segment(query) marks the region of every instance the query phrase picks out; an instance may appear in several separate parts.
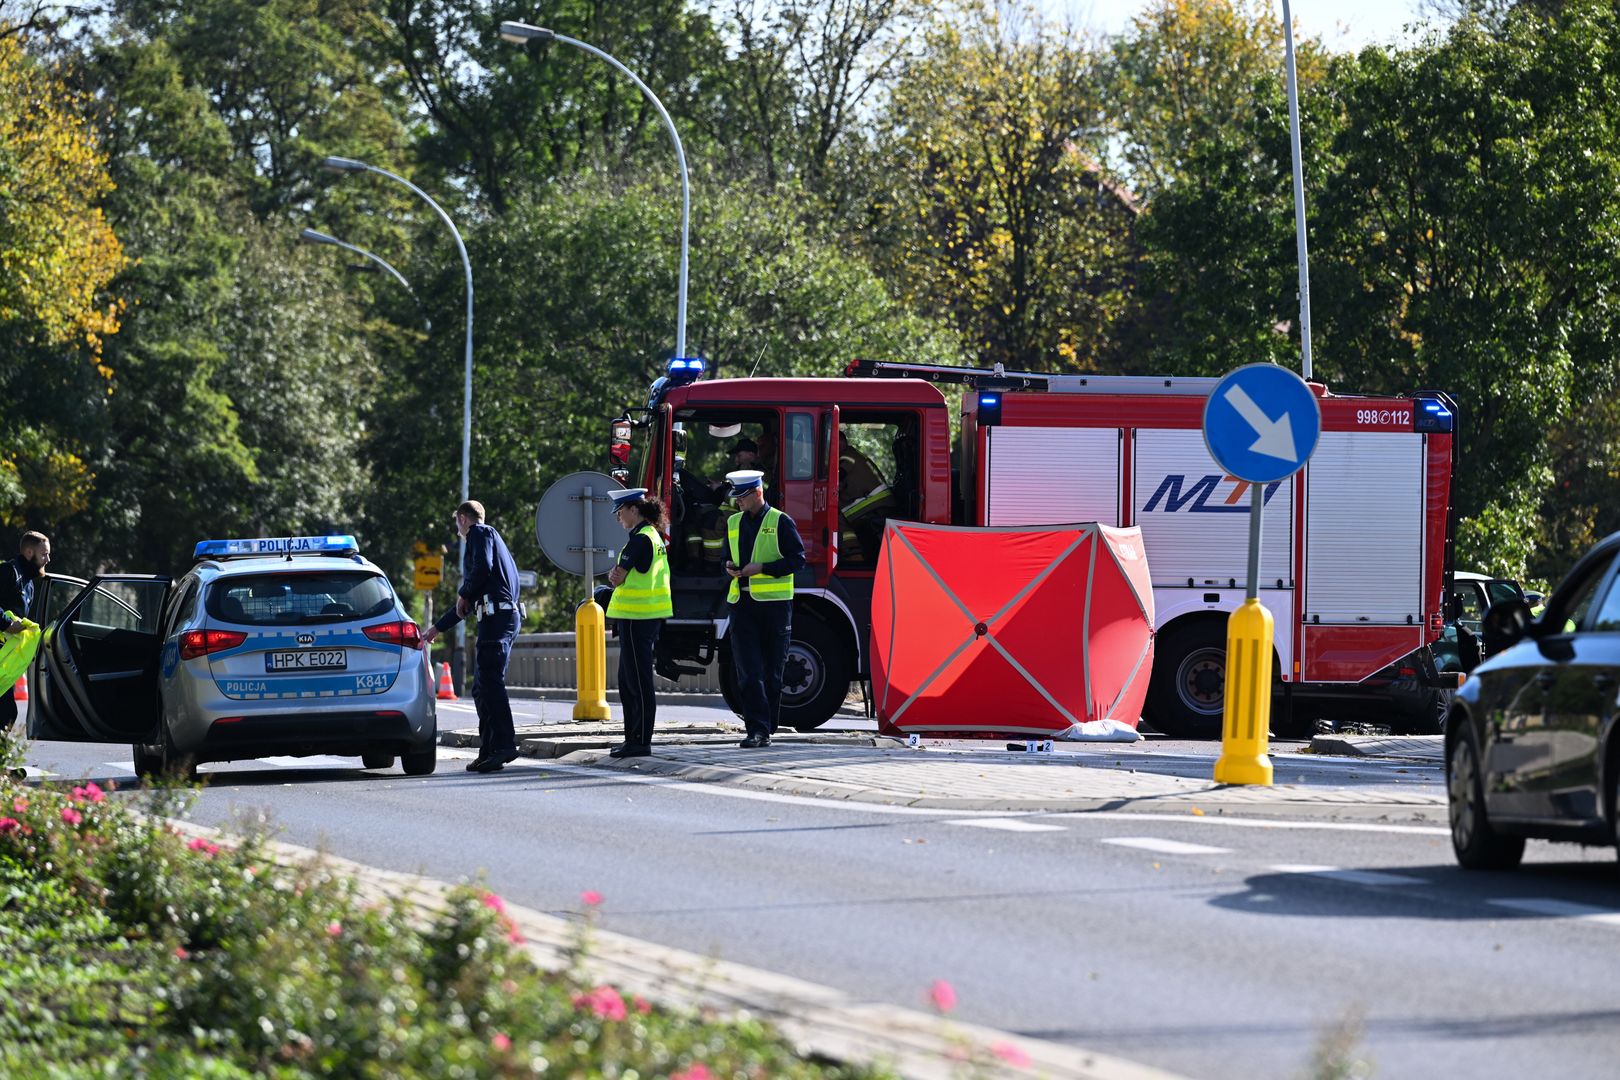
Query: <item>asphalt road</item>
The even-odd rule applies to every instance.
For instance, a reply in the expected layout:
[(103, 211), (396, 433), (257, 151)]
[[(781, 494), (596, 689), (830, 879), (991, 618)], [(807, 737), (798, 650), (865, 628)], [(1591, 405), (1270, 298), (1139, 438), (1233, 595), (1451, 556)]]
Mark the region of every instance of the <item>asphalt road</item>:
[[(1620, 888), (1611, 852), (1532, 843), (1526, 868), (1515, 874), (1466, 874), (1455, 868), (1443, 830), (1291, 820), (1269, 824), (1175, 815), (968, 815), (808, 800), (580, 768), (520, 763), (490, 777), (462, 772), (468, 752), (446, 750), (434, 777), (362, 772), (344, 759), (273, 759), (216, 766), (192, 816), (205, 824), (268, 818), (288, 840), (382, 867), (449, 879), (482, 877), (491, 888), (527, 906), (563, 913), (577, 910), (582, 889), (602, 892), (605, 928), (917, 1007), (935, 978), (954, 984), (962, 1018), (1204, 1077), (1301, 1076), (1333, 1032), (1382, 1076), (1611, 1076), (1620, 1046), (1620, 996), (1612, 958), (1620, 939)], [(70, 744), (35, 744), (29, 763), (63, 777), (118, 778), (126, 751)]]

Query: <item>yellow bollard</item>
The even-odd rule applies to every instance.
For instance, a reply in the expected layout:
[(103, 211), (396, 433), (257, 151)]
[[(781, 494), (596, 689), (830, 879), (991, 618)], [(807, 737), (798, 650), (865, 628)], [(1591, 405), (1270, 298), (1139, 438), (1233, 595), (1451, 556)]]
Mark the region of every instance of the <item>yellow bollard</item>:
[(1227, 642), (1227, 676), (1225, 686), (1222, 754), (1214, 767), (1214, 779), (1217, 783), (1271, 786), (1274, 770), (1268, 756), (1274, 632), (1273, 615), (1253, 596), (1229, 616)]
[(605, 615), (602, 607), (593, 600), (589, 600), (579, 606), (576, 612), (576, 675), (577, 697), (573, 712), (573, 720), (610, 720), (611, 714), (605, 696)]

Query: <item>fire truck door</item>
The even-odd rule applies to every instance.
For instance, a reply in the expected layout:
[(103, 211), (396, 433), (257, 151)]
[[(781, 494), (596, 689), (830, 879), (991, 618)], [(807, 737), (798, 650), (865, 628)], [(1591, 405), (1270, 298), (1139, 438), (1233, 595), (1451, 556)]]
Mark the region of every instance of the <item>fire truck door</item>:
[(840, 524), (838, 500), (840, 442), (839, 437), (840, 407), (833, 405), (824, 409), (821, 416), (821, 452), (813, 500), (813, 510), (818, 520), (805, 538), (809, 549), (807, 553), (820, 581), (827, 581), (837, 567)]

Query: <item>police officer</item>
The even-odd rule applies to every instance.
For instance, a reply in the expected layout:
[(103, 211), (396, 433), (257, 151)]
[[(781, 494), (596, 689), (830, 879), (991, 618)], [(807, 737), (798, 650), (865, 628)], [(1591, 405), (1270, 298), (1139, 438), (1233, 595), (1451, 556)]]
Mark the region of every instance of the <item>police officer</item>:
[(793, 519), (766, 501), (761, 470), (739, 470), (727, 474), (731, 494), (742, 511), (729, 519), (727, 529), (729, 556), (725, 569), (732, 579), (728, 592), (731, 615), (728, 637), (748, 733), (738, 746), (751, 749), (768, 746), (777, 725), (783, 673), (790, 639), (794, 573), (806, 563), (803, 543)]
[(480, 728), (480, 753), (466, 770), (483, 773), (496, 772), (518, 756), (513, 718), (505, 682), (506, 670), (521, 618), (516, 565), (503, 539), (494, 528), (483, 523), (485, 509), (479, 501), (467, 500), (455, 512), (456, 531), (464, 540), (462, 579), (456, 603), (422, 635), (427, 646), (441, 634), (472, 613), (477, 613), (476, 665), (472, 691)]
[(618, 685), (624, 718), (625, 741), (608, 752), (613, 757), (648, 756), (656, 712), (654, 685), (654, 658), (657, 640), (665, 619), (673, 615), (669, 567), (664, 530), (669, 527), (662, 502), (647, 498), (647, 488), (609, 491), (619, 523), (631, 534), (608, 578), (614, 588), (606, 614), (616, 620), (620, 646)]
[[(8, 612), (17, 620), (31, 618), (35, 581), (42, 576), (51, 558), (51, 543), (44, 534), (30, 530), (21, 536), (18, 556), (0, 564), (0, 612)], [(15, 684), (6, 687), (0, 697), (0, 732), (8, 729), (18, 717), (18, 711), (14, 696)], [(10, 627), (0, 626), (10, 632)]]

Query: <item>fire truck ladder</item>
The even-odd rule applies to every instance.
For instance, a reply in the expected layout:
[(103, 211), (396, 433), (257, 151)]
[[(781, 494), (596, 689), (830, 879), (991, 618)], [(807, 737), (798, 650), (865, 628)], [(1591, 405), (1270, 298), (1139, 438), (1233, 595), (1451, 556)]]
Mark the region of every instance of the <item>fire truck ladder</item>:
[(981, 390), (1014, 391), (1018, 390), (1059, 393), (1209, 395), (1220, 380), (1207, 377), (1118, 376), (1060, 374), (1004, 369), (1000, 364), (988, 369), (941, 364), (855, 359), (846, 366), (844, 376), (860, 378), (912, 378), (930, 382), (965, 385)]

